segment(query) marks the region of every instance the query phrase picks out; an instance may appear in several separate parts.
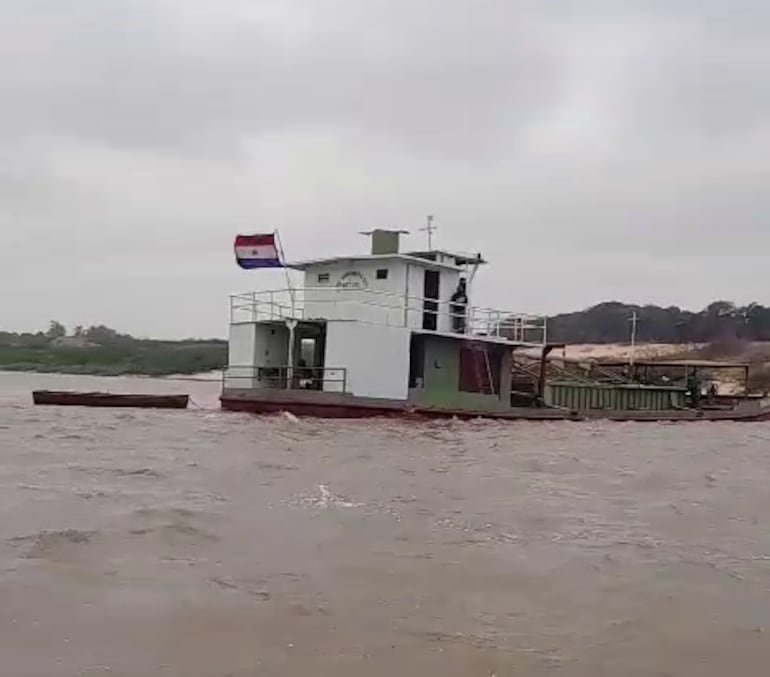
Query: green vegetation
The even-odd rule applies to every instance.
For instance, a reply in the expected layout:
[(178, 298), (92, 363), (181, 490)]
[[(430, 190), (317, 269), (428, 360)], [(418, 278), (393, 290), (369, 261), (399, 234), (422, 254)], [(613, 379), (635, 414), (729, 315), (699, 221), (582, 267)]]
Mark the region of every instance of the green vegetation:
[[(18, 334), (0, 331), (0, 370), (17, 370), (107, 375), (134, 374), (158, 376), (174, 374), (191, 374), (223, 369), (227, 359), (227, 343), (221, 340), (196, 340), (166, 341), (139, 339), (115, 331), (105, 326), (76, 327), (70, 335), (61, 323), (53, 321), (46, 332)], [(745, 342), (770, 340), (770, 308), (756, 304), (740, 307), (726, 301), (716, 301), (697, 313), (675, 307), (641, 306), (612, 302), (603, 303), (582, 311), (549, 317), (548, 330), (549, 341), (557, 343), (626, 343), (630, 336), (630, 318), (634, 312), (637, 316), (637, 342), (642, 343), (709, 343), (720, 357), (736, 357), (745, 351)], [(766, 363), (766, 357), (751, 356), (746, 361)]]
[(166, 341), (139, 339), (119, 333), (107, 327), (76, 328), (72, 335), (68, 336), (65, 328), (59, 322), (52, 322), (47, 332), (17, 334), (8, 332), (0, 332), (0, 370), (106, 375), (125, 375), (130, 374), (156, 376), (176, 374), (193, 374), (223, 369), (227, 359), (227, 343), (221, 340), (196, 340)]
[(661, 343), (700, 343), (737, 339), (745, 341), (770, 341), (770, 308), (756, 304), (740, 307), (725, 301), (716, 301), (699, 312), (683, 310), (677, 307), (640, 306), (613, 302), (602, 303), (582, 311), (557, 315), (548, 320), (549, 341), (571, 343), (619, 343), (628, 342), (630, 334), (630, 319), (633, 313), (637, 313), (637, 341)]

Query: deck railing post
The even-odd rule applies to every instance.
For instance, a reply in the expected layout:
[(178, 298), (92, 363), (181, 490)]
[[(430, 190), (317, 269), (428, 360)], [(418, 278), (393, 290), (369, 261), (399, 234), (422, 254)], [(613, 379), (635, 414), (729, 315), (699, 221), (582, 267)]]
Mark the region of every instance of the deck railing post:
[(292, 389), (293, 385), (294, 367), (294, 354), (296, 333), (296, 329), (298, 322), (294, 319), (290, 319), (285, 321), (287, 327), (289, 331), (289, 338), (287, 368), (287, 378), (286, 389)]

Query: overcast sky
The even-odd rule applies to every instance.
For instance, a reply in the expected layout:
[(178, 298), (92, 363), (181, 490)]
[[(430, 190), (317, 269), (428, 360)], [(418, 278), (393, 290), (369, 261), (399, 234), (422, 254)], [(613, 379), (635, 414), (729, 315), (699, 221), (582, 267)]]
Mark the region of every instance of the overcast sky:
[[(367, 242), (356, 232), (379, 225), (418, 229), (428, 213), (435, 214), (440, 246), (481, 251), (493, 264), (479, 275), (474, 301), (514, 310), (554, 313), (610, 299), (701, 307), (714, 298), (770, 303), (767, 279), (770, 247), (770, 2), (759, 0), (0, 0), (0, 329), (39, 329), (55, 318), (68, 325), (104, 323), (135, 334), (168, 337), (226, 335), (228, 293), (281, 284), (279, 271), (240, 272), (232, 260), (233, 234), (280, 229), (289, 259), (367, 251)], [(424, 234), (414, 232), (407, 244), (424, 247)]]

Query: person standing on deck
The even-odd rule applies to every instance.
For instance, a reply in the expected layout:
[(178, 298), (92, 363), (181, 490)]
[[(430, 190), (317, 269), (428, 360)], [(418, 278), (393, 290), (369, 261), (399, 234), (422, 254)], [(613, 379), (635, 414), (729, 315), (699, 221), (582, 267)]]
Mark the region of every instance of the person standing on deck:
[(691, 406), (694, 408), (700, 408), (702, 391), (702, 385), (696, 369), (693, 369), (687, 378), (686, 384), (689, 394)]
[(457, 289), (451, 297), (450, 312), (452, 319), (453, 332), (458, 333), (465, 333), (466, 329), (466, 310), (468, 302), (467, 291), (467, 283), (465, 278), (460, 278)]

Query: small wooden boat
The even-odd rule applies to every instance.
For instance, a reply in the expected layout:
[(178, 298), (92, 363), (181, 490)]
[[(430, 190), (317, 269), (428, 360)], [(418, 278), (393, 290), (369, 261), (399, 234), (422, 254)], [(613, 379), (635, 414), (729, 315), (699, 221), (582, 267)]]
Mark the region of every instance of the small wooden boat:
[(170, 409), (186, 409), (189, 402), (189, 395), (122, 394), (96, 392), (54, 391), (39, 390), (33, 392), (34, 405), (84, 406), (91, 407), (124, 407)]

